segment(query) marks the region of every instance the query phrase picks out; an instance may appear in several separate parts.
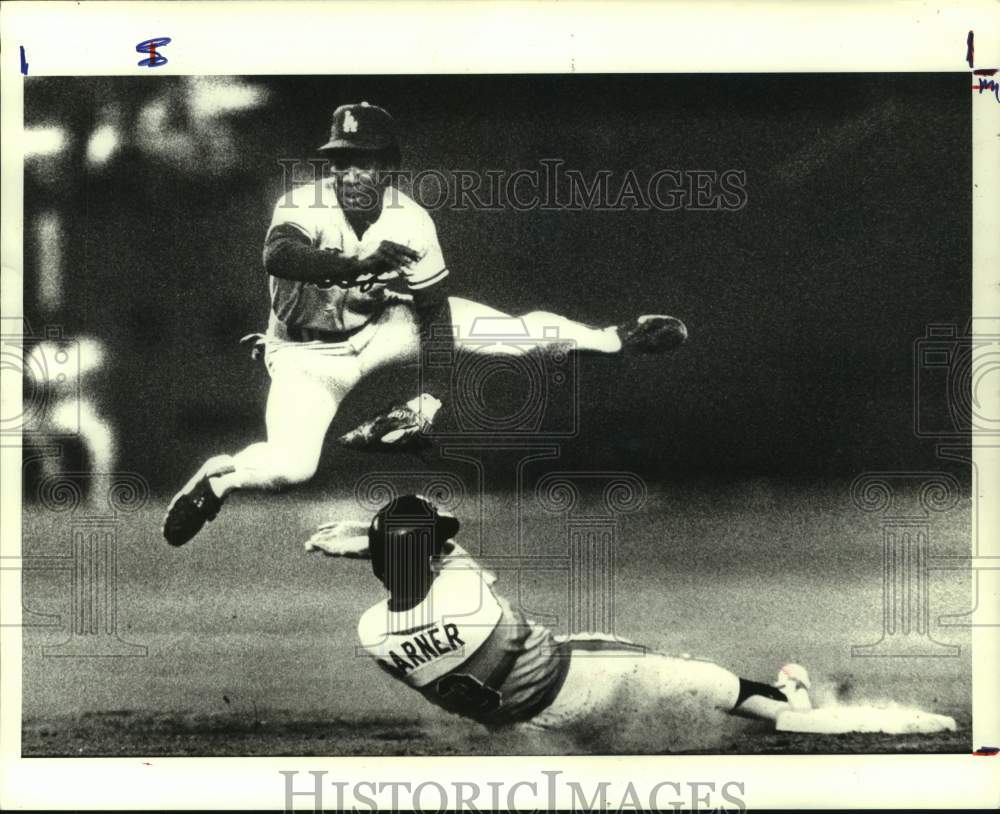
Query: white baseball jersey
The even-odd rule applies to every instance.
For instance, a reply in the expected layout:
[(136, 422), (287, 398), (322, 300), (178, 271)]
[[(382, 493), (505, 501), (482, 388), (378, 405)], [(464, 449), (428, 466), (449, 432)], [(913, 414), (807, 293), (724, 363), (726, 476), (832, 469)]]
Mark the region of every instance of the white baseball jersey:
[(494, 576), (483, 569), (458, 546), (438, 565), (441, 569), (424, 601), (407, 611), (392, 612), (386, 599), (364, 612), (357, 627), (361, 645), (389, 674), (422, 693), (431, 703), (493, 727), (528, 720), (550, 704), (558, 693), (569, 667), (568, 651), (545, 627), (527, 619), (493, 591)]
[[(308, 238), (312, 248), (337, 251), (350, 258), (363, 258), (373, 254), (383, 240), (390, 240), (415, 250), (421, 257), (403, 271), (408, 289), (417, 290), (431, 286), (444, 279), (448, 273), (432, 219), (424, 209), (398, 189), (391, 187), (385, 191), (383, 209), (378, 219), (359, 238), (346, 219), (337, 199), (332, 179), (322, 186), (321, 206), (316, 206), (317, 188), (311, 183), (296, 188), (277, 202), (269, 231), (281, 224), (292, 226)], [(377, 284), (364, 294), (357, 288), (343, 289), (332, 285), (327, 287), (270, 276), (271, 313), (268, 333), (280, 335), (279, 322), (287, 326), (337, 332), (356, 330), (378, 317), (386, 298), (386, 284)]]

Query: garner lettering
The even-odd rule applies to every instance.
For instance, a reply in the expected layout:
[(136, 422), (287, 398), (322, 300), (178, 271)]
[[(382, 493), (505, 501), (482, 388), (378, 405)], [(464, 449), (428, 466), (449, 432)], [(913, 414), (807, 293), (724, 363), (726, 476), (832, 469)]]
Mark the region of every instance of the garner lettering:
[[(387, 652), (393, 664), (381, 659), (377, 660), (389, 671), (401, 676), (418, 666), (427, 663), (436, 658), (455, 651), (466, 644), (459, 634), (457, 625), (449, 623), (438, 626), (424, 634), (417, 634), (402, 642), (398, 647), (404, 652), (402, 656), (394, 650)], [(438, 638), (439, 634), (448, 641), (446, 645)]]

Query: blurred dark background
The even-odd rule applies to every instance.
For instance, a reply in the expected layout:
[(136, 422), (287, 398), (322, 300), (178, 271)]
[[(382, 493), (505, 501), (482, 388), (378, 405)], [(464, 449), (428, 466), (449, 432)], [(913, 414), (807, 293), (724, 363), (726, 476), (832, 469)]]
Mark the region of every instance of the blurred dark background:
[[(580, 358), (581, 434), (565, 444), (560, 467), (627, 469), (654, 478), (726, 475), (847, 477), (869, 469), (938, 468), (931, 442), (914, 437), (913, 346), (929, 323), (955, 323), (962, 332), (971, 314), (971, 123), (967, 74), (902, 75), (261, 77), (27, 78), (25, 97), (25, 315), (34, 331), (58, 324), (69, 337), (95, 337), (107, 351), (100, 374), (89, 379), (88, 393), (117, 434), (117, 468), (143, 473), (156, 488), (175, 489), (210, 454), (235, 451), (263, 436), (267, 375), (236, 340), (266, 325), (268, 305), (260, 248), (283, 182), (279, 159), (309, 158), (325, 139), (335, 105), (364, 100), (386, 106), (400, 123), (405, 169), (533, 171), (542, 159), (558, 158), (587, 177), (607, 169), (619, 180), (630, 168), (642, 182), (657, 170), (745, 170), (747, 205), (737, 212), (461, 211), (445, 208), (433, 213), (456, 293), (513, 313), (545, 309), (604, 326), (647, 311), (683, 317), (692, 335), (687, 347), (665, 361)], [(414, 375), (376, 377), (349, 398), (333, 427), (339, 433), (415, 387)], [(340, 450), (327, 458), (316, 483), (323, 486), (373, 466), (373, 456)]]

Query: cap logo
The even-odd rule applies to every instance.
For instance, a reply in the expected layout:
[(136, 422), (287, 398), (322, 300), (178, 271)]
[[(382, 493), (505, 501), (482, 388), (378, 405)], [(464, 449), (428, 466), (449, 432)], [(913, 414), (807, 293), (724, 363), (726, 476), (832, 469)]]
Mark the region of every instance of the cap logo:
[(343, 133), (356, 133), (358, 128), (358, 123), (349, 109), (345, 114), (343, 125)]

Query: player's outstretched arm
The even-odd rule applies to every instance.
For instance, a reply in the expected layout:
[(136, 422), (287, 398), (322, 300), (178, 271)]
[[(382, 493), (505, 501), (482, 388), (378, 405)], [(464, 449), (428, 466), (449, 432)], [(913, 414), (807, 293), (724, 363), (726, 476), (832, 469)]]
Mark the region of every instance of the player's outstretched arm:
[(328, 556), (363, 559), (369, 559), (368, 524), (357, 521), (336, 521), (321, 525), (304, 545), (306, 552), (316, 551)]
[(322, 283), (332, 280), (353, 280), (360, 274), (359, 261), (355, 258), (349, 258), (338, 252), (315, 249), (305, 234), (289, 224), (278, 224), (271, 229), (266, 240), (263, 252), (264, 270), (271, 276), (307, 283)]
[(389, 241), (382, 241), (374, 253), (364, 258), (349, 257), (338, 251), (315, 248), (307, 235), (299, 229), (289, 224), (278, 224), (269, 231), (264, 247), (263, 258), (265, 271), (272, 276), (300, 282), (337, 285), (344, 288), (357, 284), (359, 278), (393, 274), (419, 257), (412, 249)]

